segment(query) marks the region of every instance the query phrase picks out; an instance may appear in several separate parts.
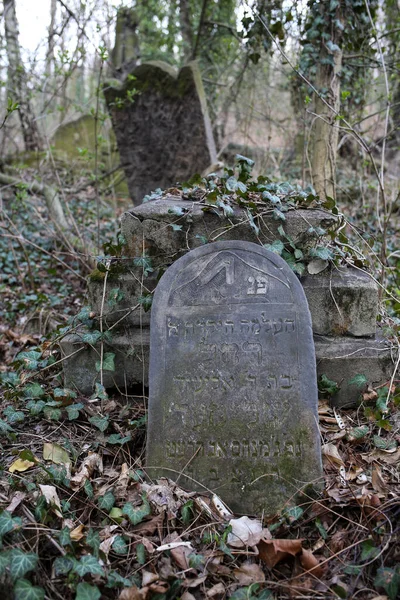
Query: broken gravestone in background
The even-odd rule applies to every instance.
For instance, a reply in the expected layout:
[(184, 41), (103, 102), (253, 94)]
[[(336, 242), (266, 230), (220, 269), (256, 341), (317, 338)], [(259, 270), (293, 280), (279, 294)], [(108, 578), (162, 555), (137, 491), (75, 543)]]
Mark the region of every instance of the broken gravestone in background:
[(104, 93), (116, 136), (122, 164), (126, 173), (130, 195), (135, 205), (140, 204), (145, 195), (158, 188), (165, 189), (171, 187), (178, 181), (185, 181), (195, 174), (203, 171), (216, 161), (216, 152), (200, 73), (197, 64), (193, 62), (182, 68), (179, 73), (166, 63), (155, 61), (142, 64), (131, 71), (122, 83), (114, 79), (105, 86)]
[(253, 243), (240, 241), (224, 241), (197, 248), (175, 262), (166, 272), (156, 288), (151, 315), (147, 466), (152, 479), (163, 476), (178, 480), (187, 488), (201, 491), (212, 489), (237, 513), (254, 514), (272, 514), (279, 510), (308, 484), (320, 484), (322, 479), (321, 457), (317, 409), (317, 382), (310, 312), (302, 286), (288, 265), (278, 256)]

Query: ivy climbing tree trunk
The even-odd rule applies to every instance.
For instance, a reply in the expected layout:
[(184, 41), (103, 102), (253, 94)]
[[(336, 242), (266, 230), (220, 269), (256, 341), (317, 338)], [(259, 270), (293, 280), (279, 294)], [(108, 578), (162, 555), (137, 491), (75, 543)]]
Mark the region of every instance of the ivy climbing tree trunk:
[(8, 64), (8, 80), (7, 87), (8, 97), (13, 104), (18, 104), (18, 111), (24, 143), (26, 150), (37, 150), (41, 148), (41, 138), (30, 100), (30, 92), (27, 85), (27, 81), (26, 72), (22, 63), (19, 42), (19, 36), (18, 23), (16, 15), (15, 0), (4, 0), (4, 18), (6, 45)]
[(321, 38), (316, 77), (315, 86), (322, 97), (315, 95), (314, 106), (314, 112), (315, 118), (313, 127), (311, 168), (313, 185), (318, 195), (324, 200), (328, 197), (335, 198), (336, 194), (336, 165), (339, 131), (337, 117), (340, 107), (340, 75), (342, 64), (342, 51), (340, 47), (342, 36), (342, 28), (337, 23), (341, 23), (340, 2), (337, 2), (334, 11), (325, 11), (323, 2), (318, 4), (319, 17), (323, 20), (326, 34), (325, 39)]
[(191, 58), (193, 49), (193, 34), (191, 22), (190, 17), (190, 11), (189, 4), (188, 0), (179, 0), (179, 17), (180, 29), (182, 37), (183, 43), (183, 62), (187, 62)]

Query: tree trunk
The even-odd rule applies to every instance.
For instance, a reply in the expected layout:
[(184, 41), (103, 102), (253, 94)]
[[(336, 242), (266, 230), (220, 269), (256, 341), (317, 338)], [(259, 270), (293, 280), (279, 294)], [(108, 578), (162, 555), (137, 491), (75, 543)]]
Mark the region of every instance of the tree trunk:
[[(337, 115), (340, 109), (340, 73), (342, 65), (342, 51), (340, 47), (341, 39), (341, 30), (335, 25), (334, 21), (340, 18), (338, 11), (334, 18), (330, 13), (325, 14), (321, 11), (321, 16), (325, 21), (325, 30), (331, 34), (331, 44), (329, 50), (327, 43), (321, 39), (321, 47), (317, 64), (316, 87), (327, 103), (317, 96), (315, 98), (314, 110), (315, 118), (311, 161), (313, 186), (322, 200), (326, 200), (327, 197), (336, 198), (336, 165), (339, 130), (338, 126)], [(331, 56), (333, 64), (328, 64)]]
[(25, 147), (28, 151), (41, 149), (41, 139), (29, 97), (30, 93), (27, 84), (26, 73), (22, 62), (18, 38), (19, 34), (15, 6), (15, 0), (4, 0), (4, 17), (6, 44), (8, 63), (8, 96), (14, 103), (18, 103), (18, 110)]
[(190, 20), (190, 13), (189, 4), (188, 0), (179, 0), (179, 17), (180, 29), (182, 37), (183, 43), (183, 62), (187, 62), (191, 58), (193, 49), (193, 37), (192, 26)]
[(46, 73), (49, 77), (52, 71), (52, 67), (54, 63), (55, 34), (55, 22), (56, 16), (57, 0), (51, 0), (50, 15), (50, 22), (48, 38), (48, 47), (46, 57)]

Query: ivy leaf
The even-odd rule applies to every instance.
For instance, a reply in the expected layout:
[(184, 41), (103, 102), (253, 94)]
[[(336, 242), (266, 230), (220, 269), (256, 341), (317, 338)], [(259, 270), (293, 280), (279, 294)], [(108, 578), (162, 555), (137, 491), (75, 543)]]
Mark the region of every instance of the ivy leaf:
[(123, 291), (119, 288), (114, 288), (109, 292), (108, 297), (108, 305), (112, 308), (113, 308), (120, 302), (124, 299), (125, 295)]
[(12, 425), (23, 421), (25, 417), (24, 413), (21, 411), (17, 411), (11, 406), (7, 406), (3, 412), (3, 415), (7, 417), (7, 420), (10, 425)]
[(33, 416), (38, 416), (43, 410), (47, 403), (43, 400), (39, 400), (37, 401), (33, 400), (29, 400), (26, 405), (26, 408), (30, 411), (30, 415)]
[(182, 225), (179, 225), (174, 223), (170, 223), (169, 225), (173, 230), (174, 231), (181, 231), (182, 229)]
[(302, 508), (298, 506), (294, 506), (285, 510), (283, 514), (287, 520), (291, 523), (301, 518), (304, 512)]
[(379, 554), (380, 550), (374, 544), (372, 540), (367, 540), (361, 544), (361, 560), (364, 561), (368, 561), (374, 558)]
[(102, 335), (100, 331), (93, 331), (85, 333), (82, 337), (82, 341), (91, 345), (94, 345), (101, 339)]
[(361, 374), (357, 374), (350, 380), (348, 382), (349, 385), (354, 385), (358, 388), (360, 389), (366, 386), (368, 382), (368, 381), (365, 375)]
[(235, 192), (238, 187), (238, 183), (237, 179), (233, 176), (231, 176), (226, 180), (225, 185), (225, 186), (228, 191)]
[(369, 427), (367, 426), (362, 426), (358, 427), (352, 428), (347, 432), (346, 439), (349, 441), (357, 441), (363, 439), (369, 432)]
[(45, 418), (51, 420), (58, 421), (61, 419), (62, 413), (60, 409), (54, 406), (49, 403), (44, 407), (43, 412)]
[(153, 299), (153, 295), (151, 294), (144, 294), (138, 298), (139, 303), (143, 306), (144, 311), (146, 312), (151, 308)]
[(60, 543), (62, 546), (66, 546), (71, 544), (70, 531), (69, 527), (64, 527), (59, 533), (59, 539)]
[(92, 528), (90, 528), (86, 536), (86, 543), (92, 548), (96, 555), (97, 555), (99, 550), (100, 544), (100, 539), (99, 532), (95, 530)]
[(103, 385), (99, 383), (95, 383), (95, 391), (93, 395), (92, 394), (91, 399), (97, 399), (106, 400), (108, 399), (108, 395)]
[[(103, 360), (103, 364), (102, 366), (104, 371), (115, 371), (115, 365), (114, 361), (115, 357), (115, 354), (110, 352), (106, 352), (104, 355)], [(96, 370), (98, 373), (101, 369), (101, 361), (96, 361)]]
[(108, 443), (113, 445), (118, 444), (122, 445), (127, 442), (131, 441), (131, 436), (129, 433), (127, 436), (123, 437), (119, 433), (117, 434), (113, 434), (108, 437), (106, 441)]
[(55, 399), (56, 398), (61, 398), (65, 399), (76, 398), (77, 396), (76, 392), (67, 388), (55, 388), (53, 394)]
[(329, 379), (325, 374), (322, 374), (319, 379), (318, 382), (318, 388), (320, 392), (332, 396), (338, 392), (339, 388), (338, 384), (334, 381)]
[(12, 427), (7, 423), (4, 420), (0, 419), (0, 436), (8, 433), (13, 431)]
[(114, 494), (110, 491), (107, 491), (105, 494), (98, 499), (98, 504), (99, 508), (107, 512), (109, 512), (113, 507), (115, 503), (115, 498)]
[(400, 584), (400, 574), (398, 568), (394, 569), (382, 567), (377, 570), (377, 574), (374, 581), (374, 585), (377, 587), (382, 587), (385, 591), (391, 600), (396, 600), (398, 597), (398, 592)]
[(117, 571), (113, 570), (108, 574), (107, 579), (107, 583), (106, 587), (110, 588), (114, 588), (118, 586), (129, 587), (133, 586), (132, 585), (132, 581), (131, 580), (121, 576)]
[(1, 576), (5, 573), (6, 569), (9, 565), (9, 554), (7, 550), (6, 552), (4, 552), (0, 553), (0, 576)]
[(174, 206), (168, 209), (168, 213), (173, 214), (177, 216), (182, 216), (184, 215), (184, 211), (183, 208), (177, 205)]
[(94, 492), (93, 487), (89, 479), (86, 479), (84, 485), (84, 490), (88, 498), (91, 499), (94, 497)]
[(0, 538), (4, 536), (4, 535), (22, 525), (22, 521), (19, 517), (13, 518), (10, 512), (4, 509), (0, 515)]
[(122, 513), (127, 516), (131, 523), (135, 525), (139, 524), (144, 518), (150, 514), (150, 506), (145, 497), (143, 497), (143, 504), (135, 509), (130, 502), (125, 504), (122, 509)]
[(335, 257), (334, 256), (333, 252), (328, 248), (324, 246), (318, 246), (310, 250), (310, 256), (324, 260), (331, 260)]
[(185, 525), (189, 525), (191, 521), (193, 518), (193, 509), (192, 511), (193, 505), (193, 500), (188, 500), (183, 506), (181, 510), (182, 521)]
[(30, 399), (35, 399), (43, 397), (45, 394), (45, 392), (42, 386), (36, 382), (32, 383), (30, 383), (26, 385), (23, 391), (23, 394), (25, 398)]
[(393, 439), (383, 438), (377, 435), (374, 435), (373, 440), (373, 442), (376, 448), (383, 450), (391, 450), (397, 448), (397, 444), (396, 440)]
[(56, 576), (65, 575), (69, 573), (72, 569), (74, 564), (75, 559), (71, 557), (67, 556), (63, 556), (61, 557), (57, 557), (54, 562), (53, 565), (54, 572)]
[(16, 360), (22, 361), (26, 369), (30, 370), (34, 370), (38, 367), (38, 363), (43, 353), (32, 350), (30, 351), (22, 352), (17, 355)]
[(276, 208), (273, 211), (273, 218), (276, 220), (286, 221), (286, 217), (283, 212)]
[(79, 416), (79, 411), (83, 409), (84, 407), (85, 406), (81, 403), (75, 403), (77, 404), (70, 405), (66, 407), (66, 411), (68, 416), (69, 421), (77, 419)]
[(93, 586), (85, 582), (78, 584), (77, 588), (77, 592), (74, 600), (98, 600), (101, 598), (101, 594), (97, 586)]
[(96, 558), (92, 555), (85, 555), (80, 558), (80, 561), (76, 561), (73, 567), (73, 569), (78, 575), (82, 577), (87, 574), (98, 575), (104, 575), (103, 569)]
[(97, 415), (95, 415), (89, 418), (89, 422), (102, 432), (104, 432), (107, 428), (109, 424), (109, 419), (105, 416)]
[(330, 39), (326, 44), (327, 48), (332, 52), (338, 52), (340, 51), (340, 47), (336, 44), (334, 44)]
[(140, 543), (136, 546), (136, 557), (137, 561), (140, 565), (144, 565), (146, 562), (146, 553), (144, 544)]
[(44, 600), (45, 595), (45, 591), (41, 587), (33, 586), (28, 580), (24, 579), (19, 579), (16, 583), (14, 587), (14, 596), (15, 600)]
[(115, 553), (119, 555), (126, 555), (128, 552), (128, 545), (123, 536), (119, 535), (117, 535), (114, 540), (112, 547)]
[(9, 554), (10, 562), (10, 573), (13, 579), (18, 579), (23, 577), (26, 573), (35, 569), (37, 565), (38, 560), (38, 556), (33, 553), (26, 553), (18, 548), (14, 549), (10, 550)]

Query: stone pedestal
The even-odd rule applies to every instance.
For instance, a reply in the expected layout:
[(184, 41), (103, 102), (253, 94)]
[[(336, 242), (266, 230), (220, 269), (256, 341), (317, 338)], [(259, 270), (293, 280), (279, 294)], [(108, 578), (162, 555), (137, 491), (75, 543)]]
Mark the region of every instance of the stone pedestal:
[[(103, 314), (103, 328), (112, 327), (105, 351), (115, 353), (116, 372), (104, 372), (104, 386), (128, 388), (138, 382), (147, 385), (149, 344), (150, 312), (144, 310), (144, 296), (151, 294), (156, 287), (159, 275), (185, 253), (206, 243), (225, 240), (239, 240), (268, 244), (279, 238), (278, 228), (282, 223), (274, 219), (270, 210), (252, 223), (244, 209), (236, 209), (230, 217), (221, 216), (220, 211), (179, 197), (169, 196), (134, 208), (122, 216), (121, 228), (127, 243), (122, 273), (109, 271)], [(341, 389), (331, 401), (339, 407), (356, 403), (362, 391), (350, 383), (355, 375), (363, 374), (371, 386), (383, 384), (389, 380), (393, 366), (393, 350), (390, 343), (381, 336), (376, 325), (378, 306), (378, 287), (370, 276), (358, 269), (331, 267), (316, 275), (305, 275), (301, 280), (309, 305), (315, 342), (317, 373), (337, 382)], [(65, 385), (89, 395), (99, 377), (95, 369), (99, 351), (82, 342), (82, 332), (66, 336), (61, 345), (65, 357), (81, 347), (82, 351), (64, 361)], [(331, 213), (319, 210), (297, 210), (287, 212), (284, 225), (285, 234), (292, 239), (296, 246), (307, 249), (316, 243), (316, 227), (327, 230), (334, 226), (336, 218)], [(105, 274), (95, 271), (89, 279), (89, 300), (92, 311), (99, 317), (101, 310)], [(145, 275), (138, 259), (144, 255), (152, 270)], [(120, 299), (116, 304), (111, 300), (117, 288)]]

